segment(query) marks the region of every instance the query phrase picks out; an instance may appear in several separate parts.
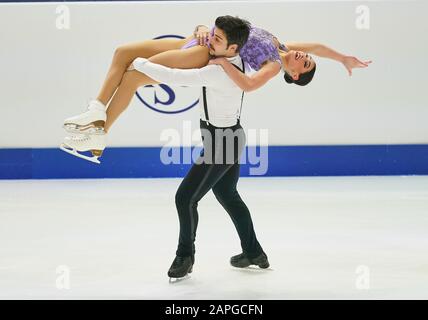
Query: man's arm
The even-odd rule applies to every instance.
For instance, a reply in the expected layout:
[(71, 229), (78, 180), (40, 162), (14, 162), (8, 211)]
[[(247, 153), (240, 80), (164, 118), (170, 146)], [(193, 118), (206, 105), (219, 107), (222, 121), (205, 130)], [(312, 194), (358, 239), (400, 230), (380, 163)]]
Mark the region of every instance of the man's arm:
[(222, 66), (226, 73), (234, 83), (244, 91), (249, 92), (258, 89), (266, 83), (272, 78), (280, 72), (281, 68), (279, 62), (269, 61), (260, 68), (257, 72), (250, 76), (247, 75), (242, 72), (238, 71), (227, 59), (223, 58), (212, 59), (209, 63), (209, 65), (218, 64)]
[(230, 80), (220, 66), (216, 65), (211, 65), (198, 69), (176, 69), (167, 67), (157, 64), (151, 62), (147, 59), (143, 58), (136, 58), (132, 64), (136, 70), (145, 74), (158, 82), (173, 85), (179, 85), (199, 87), (206, 86), (215, 87), (226, 86), (230, 86)]

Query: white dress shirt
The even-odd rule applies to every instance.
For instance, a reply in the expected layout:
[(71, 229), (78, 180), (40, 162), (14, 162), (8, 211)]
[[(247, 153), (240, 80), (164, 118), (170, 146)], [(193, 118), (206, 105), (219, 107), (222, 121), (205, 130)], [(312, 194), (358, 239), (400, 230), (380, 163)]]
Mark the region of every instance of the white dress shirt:
[[(133, 62), (134, 68), (150, 77), (158, 82), (170, 85), (177, 85), (201, 87), (201, 92), (199, 100), (200, 116), (202, 120), (206, 121), (203, 101), (202, 86), (206, 87), (207, 106), (209, 122), (216, 127), (229, 127), (236, 124), (240, 114), (242, 91), (229, 77), (220, 65), (208, 65), (199, 69), (174, 69), (153, 63), (144, 58), (136, 58)], [(242, 70), (242, 61), (239, 55), (226, 59), (237, 66)]]

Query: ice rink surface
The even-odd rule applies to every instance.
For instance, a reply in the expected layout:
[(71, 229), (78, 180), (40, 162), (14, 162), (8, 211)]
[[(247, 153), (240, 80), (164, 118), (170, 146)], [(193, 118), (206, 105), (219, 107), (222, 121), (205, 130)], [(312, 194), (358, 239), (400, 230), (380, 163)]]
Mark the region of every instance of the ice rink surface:
[(314, 177), (240, 178), (238, 190), (251, 212), (259, 241), (268, 255), (271, 265), (269, 269), (235, 269), (229, 265), (229, 257), (241, 252), (238, 236), (228, 215), (210, 192), (199, 202), (199, 225), (196, 242), (196, 261), (190, 278), (171, 284), (166, 273), (174, 257), (178, 236), (178, 220), (174, 200), (175, 193), (182, 179), (40, 180), (0, 180), (0, 299), (295, 299), (428, 299), (428, 176), (371, 176), (367, 177)]

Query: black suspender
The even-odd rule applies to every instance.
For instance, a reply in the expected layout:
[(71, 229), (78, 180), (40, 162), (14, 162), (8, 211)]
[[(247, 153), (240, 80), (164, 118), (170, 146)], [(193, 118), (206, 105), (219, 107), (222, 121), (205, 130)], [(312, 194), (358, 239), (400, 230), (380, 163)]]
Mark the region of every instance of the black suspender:
[[(240, 124), (240, 119), (242, 108), (244, 94), (244, 90), (243, 92), (242, 90), (241, 103), (239, 115), (237, 122), (237, 124)], [(245, 74), (245, 65), (243, 59), (241, 58), (243, 70), (242, 70), (237, 66), (234, 64), (232, 65), (235, 67), (239, 70)]]
[(209, 125), (208, 111), (206, 95), (206, 87), (204, 86), (202, 87), (203, 91), (203, 99), (204, 107), (205, 117), (207, 125)]
[[(208, 108), (207, 104), (206, 91), (206, 87), (204, 86), (202, 87), (203, 93), (203, 95), (204, 111), (207, 124), (208, 125), (209, 125)], [(237, 124), (240, 124), (240, 119), (242, 108), (244, 93), (244, 91), (242, 91), (241, 102), (240, 110), (238, 119)], [(241, 57), (241, 60), (243, 68), (242, 70), (237, 66), (234, 64), (232, 64), (233, 66), (245, 74), (245, 65), (243, 60)]]

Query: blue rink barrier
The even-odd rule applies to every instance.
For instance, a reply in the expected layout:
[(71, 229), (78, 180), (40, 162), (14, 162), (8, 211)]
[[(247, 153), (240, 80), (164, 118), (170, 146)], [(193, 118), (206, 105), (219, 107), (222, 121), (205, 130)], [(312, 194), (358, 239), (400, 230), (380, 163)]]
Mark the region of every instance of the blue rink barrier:
[[(241, 176), (259, 176), (261, 171), (261, 176), (349, 176), (382, 175), (428, 175), (428, 145), (407, 145), (351, 145), (329, 146), (268, 146), (263, 152), (268, 152), (268, 157), (264, 164), (267, 170), (259, 170), (259, 175), (251, 174), (250, 170), (261, 168), (263, 161), (258, 163), (248, 156), (250, 153), (260, 156), (261, 147), (246, 147), (241, 163)], [(100, 159), (102, 164), (95, 164), (68, 154), (57, 148), (0, 149), (0, 179), (46, 179), (89, 178), (139, 178), (184, 177), (190, 168), (192, 164), (163, 164), (160, 158), (161, 147), (119, 147), (115, 148), (107, 148)], [(181, 154), (191, 151), (194, 147), (176, 147), (175, 151)]]

